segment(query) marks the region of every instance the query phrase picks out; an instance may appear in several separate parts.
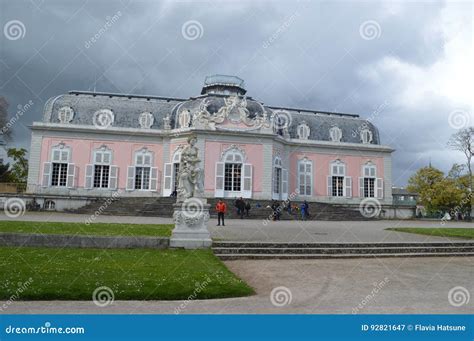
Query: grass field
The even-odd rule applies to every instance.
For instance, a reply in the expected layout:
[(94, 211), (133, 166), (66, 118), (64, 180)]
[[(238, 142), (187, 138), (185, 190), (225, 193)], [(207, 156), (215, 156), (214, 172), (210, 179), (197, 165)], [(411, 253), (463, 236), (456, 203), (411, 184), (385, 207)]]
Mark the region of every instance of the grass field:
[(0, 221), (0, 232), (31, 233), (56, 234), (85, 235), (114, 236), (162, 236), (169, 237), (174, 226), (170, 224), (149, 225), (151, 224), (134, 224), (102, 223), (95, 223), (88, 225), (84, 223), (54, 222), (13, 221)]
[[(191, 297), (201, 299), (220, 298), (246, 296), (254, 293), (253, 289), (230, 272), (220, 260), (214, 256), (210, 250), (167, 250), (117, 249), (108, 250), (88, 249), (67, 249), (20, 247), (0, 247), (0, 299), (9, 299), (16, 294), (20, 300), (91, 300), (95, 289), (102, 286), (112, 288), (115, 300), (182, 300)], [(22, 292), (17, 292), (21, 286)]]
[(474, 239), (474, 228), (422, 228), (402, 227), (397, 228), (388, 228), (387, 230), (412, 233), (432, 236), (447, 237), (452, 237), (470, 239)]

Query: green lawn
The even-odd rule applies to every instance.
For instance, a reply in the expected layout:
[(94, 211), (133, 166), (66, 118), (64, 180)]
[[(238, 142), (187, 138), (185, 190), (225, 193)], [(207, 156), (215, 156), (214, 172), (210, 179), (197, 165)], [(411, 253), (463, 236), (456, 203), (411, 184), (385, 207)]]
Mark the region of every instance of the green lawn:
[(403, 227), (398, 228), (388, 228), (387, 230), (402, 232), (414, 233), (418, 234), (434, 236), (447, 237), (453, 237), (469, 239), (474, 239), (474, 228), (421, 228)]
[(0, 232), (33, 233), (56, 234), (89, 235), (112, 236), (162, 236), (169, 237), (174, 226), (170, 224), (159, 224), (155, 225), (143, 224), (137, 224), (95, 223), (88, 225), (84, 223), (45, 222), (21, 221), (0, 221)]
[[(91, 249), (73, 249), (17, 247), (0, 247), (0, 299), (8, 299), (17, 294), (21, 300), (92, 300), (92, 294), (97, 287), (106, 286), (112, 289), (116, 300), (182, 300), (191, 297), (202, 299), (246, 296), (254, 293), (253, 289), (230, 272), (220, 260), (213, 255), (211, 250), (168, 250), (116, 249), (107, 250)], [(30, 279), (32, 284), (21, 286)], [(23, 291), (18, 293), (20, 285)]]

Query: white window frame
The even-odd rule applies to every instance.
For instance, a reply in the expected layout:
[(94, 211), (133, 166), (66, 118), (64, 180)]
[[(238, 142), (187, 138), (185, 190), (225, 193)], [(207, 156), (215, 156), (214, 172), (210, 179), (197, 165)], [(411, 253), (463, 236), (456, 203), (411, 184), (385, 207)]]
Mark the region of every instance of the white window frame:
[[(157, 179), (158, 173), (158, 169), (155, 167), (153, 167), (154, 163), (154, 153), (144, 147), (134, 153), (134, 165), (128, 167), (127, 174), (127, 190), (134, 190), (147, 192), (152, 191), (156, 191), (158, 183)], [(144, 187), (143, 178), (142, 179), (141, 189), (137, 189), (135, 185), (136, 183), (136, 176), (138, 167), (143, 168), (148, 168), (150, 169), (147, 189), (143, 188)]]
[[(43, 163), (42, 185), (43, 187), (66, 188), (76, 188), (76, 181), (77, 167), (71, 162), (71, 148), (63, 143), (52, 147), (50, 155), (50, 161)], [(58, 177), (58, 183), (59, 184), (52, 186), (53, 163), (66, 164), (66, 181), (65, 186), (59, 185), (60, 182)]]
[[(282, 162), (281, 158), (277, 156), (274, 159), (272, 173), (272, 199), (277, 200), (281, 200), (283, 189), (283, 173)], [(277, 178), (277, 174), (278, 170), (280, 174), (278, 188), (278, 192), (275, 191)]]
[(332, 142), (341, 142), (342, 136), (342, 131), (339, 127), (335, 126), (334, 126), (330, 128), (329, 132), (330, 138)]
[[(327, 179), (327, 193), (328, 197), (339, 198), (352, 197), (352, 178), (346, 175), (347, 169), (346, 163), (338, 159), (330, 163), (329, 174), (330, 174)], [(343, 191), (342, 196), (336, 195), (335, 197), (333, 194), (333, 177), (343, 177)]]
[[(86, 165), (85, 179), (85, 188), (89, 189), (100, 190), (117, 190), (118, 186), (118, 171), (119, 171), (118, 167), (112, 164), (113, 157), (113, 153), (111, 149), (106, 146), (102, 146), (99, 148), (94, 150), (92, 154), (93, 159), (91, 164)], [(109, 166), (108, 185), (107, 187), (94, 187), (95, 171), (95, 165), (105, 166)], [(100, 160), (98, 160), (98, 155), (101, 155)], [(107, 154), (108, 158), (105, 158)]]
[[(299, 196), (306, 197), (311, 197), (313, 193), (313, 169), (314, 169), (312, 160), (307, 159), (306, 157), (297, 161), (297, 172), (298, 176), (297, 185), (297, 190), (299, 194)], [(301, 193), (301, 176), (303, 173), (304, 179), (305, 184), (304, 182), (305, 193)], [(308, 186), (307, 182), (307, 176), (309, 172), (309, 179), (310, 179), (309, 183), (310, 193), (308, 194), (306, 190)], [(309, 165), (311, 169), (310, 168), (310, 172), (307, 171), (307, 165)], [(304, 171), (302, 173), (301, 171), (301, 165), (305, 166), (303, 167)]]
[(361, 142), (364, 144), (368, 144), (372, 143), (373, 139), (373, 134), (371, 130), (367, 128), (365, 128), (361, 130), (360, 135)]
[[(246, 154), (238, 148), (231, 148), (223, 153), (220, 161), (216, 163), (215, 170), (215, 197), (229, 197), (233, 198), (236, 197), (251, 198), (253, 193), (253, 168), (252, 164), (246, 162)], [(233, 191), (225, 190), (225, 163), (234, 164), (241, 164), (241, 170), (240, 191)]]
[(297, 127), (297, 133), (298, 139), (305, 140), (306, 140), (309, 138), (310, 134), (310, 128), (307, 123), (303, 121)]

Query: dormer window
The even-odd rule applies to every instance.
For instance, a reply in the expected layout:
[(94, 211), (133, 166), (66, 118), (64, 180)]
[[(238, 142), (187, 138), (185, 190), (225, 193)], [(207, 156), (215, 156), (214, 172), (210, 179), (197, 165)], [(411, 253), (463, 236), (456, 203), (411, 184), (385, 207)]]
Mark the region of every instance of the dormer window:
[(154, 122), (154, 118), (152, 114), (149, 112), (144, 112), (140, 114), (139, 119), (139, 123), (141, 128), (146, 129), (150, 129)]
[(372, 142), (373, 138), (372, 132), (368, 129), (366, 128), (360, 131), (362, 132), (360, 134), (361, 142), (365, 144), (369, 144)]
[(342, 131), (339, 127), (335, 126), (331, 128), (329, 132), (331, 141), (334, 142), (340, 142), (342, 138)]
[(307, 140), (309, 137), (310, 133), (310, 129), (308, 125), (305, 121), (304, 121), (300, 123), (297, 128), (297, 133), (298, 139)]

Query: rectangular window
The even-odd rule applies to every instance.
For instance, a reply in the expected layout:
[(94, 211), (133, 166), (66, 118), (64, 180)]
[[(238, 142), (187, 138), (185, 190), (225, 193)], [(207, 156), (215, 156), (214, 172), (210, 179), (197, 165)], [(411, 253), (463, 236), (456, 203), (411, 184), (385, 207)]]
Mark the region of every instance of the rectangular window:
[(174, 190), (177, 190), (178, 184), (179, 167), (179, 163), (174, 163)]
[(281, 183), (281, 168), (275, 167), (274, 170), (275, 177), (274, 180), (274, 193), (278, 194), (280, 193)]
[(242, 164), (230, 163), (225, 163), (224, 176), (224, 190), (227, 191), (233, 191), (240, 192), (241, 190), (241, 176)]
[(135, 178), (135, 189), (142, 190), (149, 190), (150, 188), (150, 167), (136, 167)]
[(66, 163), (53, 163), (52, 165), (51, 182), (51, 186), (54, 186), (65, 187), (67, 183), (67, 172), (68, 164)]
[(341, 197), (344, 195), (344, 177), (342, 176), (333, 176), (332, 179), (332, 196)]
[(108, 188), (109, 178), (110, 166), (106, 165), (94, 165), (94, 176), (93, 187), (96, 188)]
[(364, 197), (375, 197), (375, 178), (364, 178)]
[(312, 163), (308, 161), (300, 161), (299, 166), (299, 172), (298, 176), (299, 186), (299, 194), (302, 195), (311, 196), (312, 194), (311, 183), (312, 185)]

